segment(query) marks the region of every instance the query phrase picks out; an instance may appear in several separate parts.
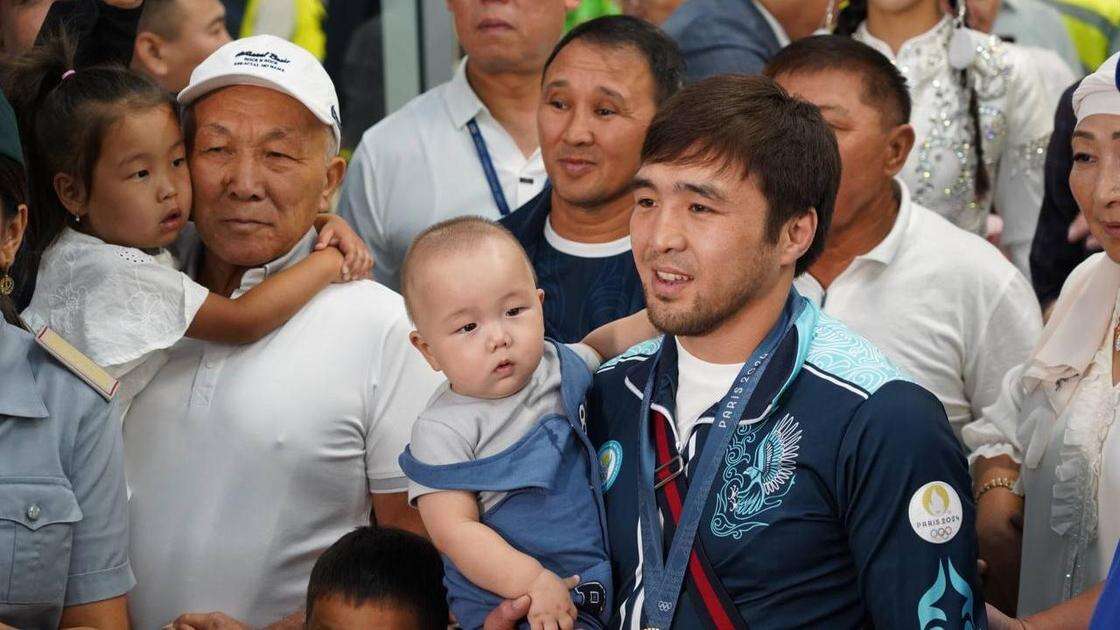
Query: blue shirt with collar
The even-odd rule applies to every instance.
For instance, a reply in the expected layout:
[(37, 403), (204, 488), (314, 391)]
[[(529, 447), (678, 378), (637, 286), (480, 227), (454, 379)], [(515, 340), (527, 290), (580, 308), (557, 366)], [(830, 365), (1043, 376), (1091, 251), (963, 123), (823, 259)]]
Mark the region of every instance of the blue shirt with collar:
[(662, 29), (677, 42), (686, 62), (686, 80), (691, 83), (709, 77), (722, 74), (760, 74), (768, 60), (783, 47), (770, 23), (753, 0), (687, 0), (662, 24)]
[(551, 186), (546, 186), (539, 195), (499, 222), (511, 231), (526, 251), (538, 278), (538, 286), (546, 292), (543, 306), (546, 336), (564, 343), (577, 343), (596, 328), (637, 312), (645, 307), (643, 288), (630, 251), (611, 256), (592, 258), (579, 257), (559, 251), (547, 242), (544, 235), (545, 225), (551, 209)]
[[(721, 462), (704, 509), (695, 546), (706, 574), (713, 576), (717, 598), (735, 609), (750, 628), (986, 628), (984, 604), (976, 572), (977, 546), (970, 479), (965, 459), (936, 397), (902, 375), (878, 349), (808, 303), (772, 359)], [(668, 338), (643, 343), (599, 369), (588, 398), (588, 430), (600, 457), (615, 582), (615, 608), (610, 627), (635, 627), (643, 597), (638, 517), (638, 421), (643, 390), (649, 378), (656, 378), (652, 410), (672, 423), (678, 377), (675, 342)], [(686, 579), (671, 628), (687, 629), (708, 627), (702, 589)], [(683, 446), (685, 484), (691, 472), (689, 454), (701, 452), (717, 408), (711, 407)], [(657, 375), (651, 374), (652, 356), (662, 353)], [(793, 290), (786, 314), (801, 297)]]
[(128, 592), (135, 584), (128, 557), (128, 518), (123, 463), (122, 439), (117, 409), (35, 343), (30, 334), (0, 320), (0, 571), (0, 623), (21, 628), (58, 627), (63, 608), (117, 597)]

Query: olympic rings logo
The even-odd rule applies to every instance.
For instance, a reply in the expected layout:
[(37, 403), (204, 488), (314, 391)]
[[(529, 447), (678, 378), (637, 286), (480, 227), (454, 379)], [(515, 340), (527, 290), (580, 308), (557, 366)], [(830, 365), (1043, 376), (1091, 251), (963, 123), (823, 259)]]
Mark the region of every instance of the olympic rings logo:
[(947, 540), (953, 537), (957, 532), (957, 528), (949, 526), (930, 528), (927, 532), (928, 536), (936, 540)]

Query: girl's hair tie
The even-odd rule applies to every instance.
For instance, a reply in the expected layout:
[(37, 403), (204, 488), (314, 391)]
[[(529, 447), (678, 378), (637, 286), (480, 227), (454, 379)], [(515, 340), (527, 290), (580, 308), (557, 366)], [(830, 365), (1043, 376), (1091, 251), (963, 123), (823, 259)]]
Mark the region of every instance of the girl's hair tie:
[(72, 69), (69, 69), (62, 74), (61, 79), (63, 81), (70, 77), (76, 73), (76, 70)]

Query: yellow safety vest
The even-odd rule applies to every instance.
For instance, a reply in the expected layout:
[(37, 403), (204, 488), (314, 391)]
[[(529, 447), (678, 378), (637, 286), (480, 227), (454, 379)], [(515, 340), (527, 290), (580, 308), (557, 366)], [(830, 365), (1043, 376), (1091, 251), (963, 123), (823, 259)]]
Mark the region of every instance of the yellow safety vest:
[[(326, 57), (326, 35), (322, 25), (325, 15), (325, 9), (321, 0), (291, 0), (294, 5), (294, 16), (291, 31), (285, 38), (313, 53), (321, 61)], [(261, 0), (249, 0), (246, 4), (245, 12), (238, 37), (247, 37), (256, 34), (255, 29), (259, 7)]]
[(1082, 63), (1088, 72), (1092, 72), (1113, 53), (1120, 49), (1120, 0), (1046, 0), (1061, 12), (1065, 23)]

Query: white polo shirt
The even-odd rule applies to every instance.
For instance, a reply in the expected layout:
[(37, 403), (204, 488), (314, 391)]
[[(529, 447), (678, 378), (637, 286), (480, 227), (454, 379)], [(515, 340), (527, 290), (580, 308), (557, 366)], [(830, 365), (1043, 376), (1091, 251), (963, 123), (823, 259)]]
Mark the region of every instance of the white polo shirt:
[(912, 202), (906, 185), (896, 180), (901, 189), (900, 211), (888, 236), (870, 252), (856, 258), (825, 292), (809, 272), (801, 275), (793, 283), (800, 293), (879, 347), (891, 360), (941, 400), (958, 440), (962, 426), (979, 417), (982, 409), (995, 401), (1006, 371), (1024, 362), (1040, 336), (1042, 325), (1039, 306), (1032, 289), (1020, 272), (993, 246), (980, 237), (958, 228), (932, 211)]
[(510, 210), (515, 210), (540, 193), (547, 179), (539, 148), (527, 159), (508, 132), (491, 115), (467, 82), (465, 58), (450, 81), (421, 95), (365, 132), (354, 154), (342, 187), (338, 211), (367, 242), (376, 260), (374, 271), (376, 280), (398, 291), (400, 266), (411, 241), (419, 232), (440, 221), (464, 215), (482, 215), (496, 220), (501, 217), (467, 125), (473, 118), (477, 122)]
[[(185, 339), (170, 348), (168, 361), (133, 402), (124, 432), (127, 476), (131, 491), (131, 557), (138, 584), (129, 597), (134, 628), (159, 628), (184, 612), (223, 611), (257, 628), (280, 619), (303, 607), (310, 571), (317, 556), (346, 532), (370, 522), (371, 493), (405, 492), (408, 484), (396, 461), (409, 439), (411, 426), (441, 379), (408, 342), (410, 327), (400, 296), (369, 280), (327, 287), (282, 327), (254, 344), (235, 346)], [(270, 264), (246, 272), (235, 297), (308, 254), (316, 236), (313, 230), (289, 253)]]

